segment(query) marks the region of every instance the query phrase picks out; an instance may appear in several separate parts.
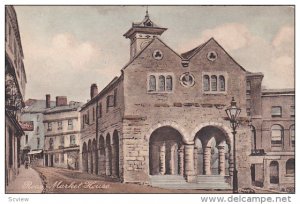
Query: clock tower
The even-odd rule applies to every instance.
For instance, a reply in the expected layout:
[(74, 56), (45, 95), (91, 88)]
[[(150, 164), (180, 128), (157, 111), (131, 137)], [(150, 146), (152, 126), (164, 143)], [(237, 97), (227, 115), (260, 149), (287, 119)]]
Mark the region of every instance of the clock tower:
[(164, 28), (157, 25), (151, 21), (147, 9), (145, 17), (143, 21), (138, 23), (132, 23), (132, 26), (123, 36), (130, 39), (130, 59), (132, 59), (144, 48), (145, 48), (152, 39), (157, 36), (159, 36), (168, 28)]

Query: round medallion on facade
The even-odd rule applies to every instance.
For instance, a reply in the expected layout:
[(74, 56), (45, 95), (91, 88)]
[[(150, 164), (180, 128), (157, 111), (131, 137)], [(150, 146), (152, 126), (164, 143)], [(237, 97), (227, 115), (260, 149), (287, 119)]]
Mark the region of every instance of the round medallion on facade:
[(161, 50), (155, 50), (153, 53), (153, 58), (157, 60), (161, 60), (163, 58), (163, 54)]
[(188, 73), (184, 73), (180, 78), (180, 82), (182, 86), (186, 87), (190, 87), (194, 85), (195, 83), (194, 76), (187, 72)]
[(217, 58), (217, 53), (215, 51), (211, 51), (209, 52), (208, 52), (207, 56), (208, 60), (213, 61), (215, 61)]

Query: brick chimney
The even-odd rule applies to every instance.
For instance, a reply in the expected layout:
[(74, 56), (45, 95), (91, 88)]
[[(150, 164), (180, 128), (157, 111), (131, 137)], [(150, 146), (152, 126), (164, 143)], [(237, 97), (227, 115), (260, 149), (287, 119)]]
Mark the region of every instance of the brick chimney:
[(91, 99), (95, 97), (98, 93), (98, 89), (97, 84), (93, 83), (90, 88), (90, 93)]
[(46, 94), (46, 108), (50, 108), (50, 94)]
[(67, 102), (67, 97), (65, 96), (57, 96), (56, 99), (56, 106), (64, 106), (68, 105)]

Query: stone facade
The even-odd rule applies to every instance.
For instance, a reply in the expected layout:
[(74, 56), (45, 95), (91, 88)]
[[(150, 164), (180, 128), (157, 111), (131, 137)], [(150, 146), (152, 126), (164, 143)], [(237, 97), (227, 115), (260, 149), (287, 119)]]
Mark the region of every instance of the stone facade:
[[(99, 94), (94, 83), (91, 87), (91, 100), (84, 105), (81, 110), (81, 155), (82, 163), (81, 170), (85, 172), (119, 178), (123, 182), (148, 184), (153, 185), (154, 181), (166, 175), (176, 179), (184, 178), (187, 183), (200, 184), (204, 178), (206, 182), (222, 181), (232, 185), (233, 165), (233, 147), (234, 137), (225, 111), (234, 97), (242, 111), (239, 118), (240, 123), (236, 135), (236, 151), (239, 188), (251, 187), (255, 182), (256, 178), (262, 182), (265, 187), (269, 188), (266, 177), (270, 174), (267, 168), (274, 153), (270, 147), (270, 109), (273, 105), (282, 106), (286, 97), (290, 97), (288, 106), (293, 106), (293, 96), (289, 96), (279, 93), (273, 93), (278, 100), (268, 99), (272, 96), (266, 91), (262, 91), (261, 85), (263, 77), (263, 73), (252, 73), (247, 71), (234, 60), (213, 38), (192, 50), (180, 55), (164, 43), (159, 37), (166, 29), (158, 26), (150, 20), (148, 13), (142, 23), (134, 23), (124, 36), (130, 39), (130, 61), (121, 69), (121, 76), (115, 78)], [(293, 154), (290, 139), (284, 139), (284, 148), (276, 150), (275, 154), (280, 155), (281, 169), (285, 159)], [(279, 123), (287, 129), (294, 122), (292, 118), (279, 117), (271, 121)], [(283, 183), (293, 180), (287, 177), (278, 179)], [(264, 150), (269, 153), (263, 156), (259, 156)], [(288, 107), (282, 107), (283, 111), (287, 111)], [(207, 188), (218, 188), (218, 186), (211, 186)], [(260, 166), (265, 171), (259, 171)], [(254, 128), (256, 137), (254, 138)]]
[(20, 142), (21, 138), (24, 134), (23, 130), (19, 123), (20, 118), (21, 110), (24, 106), (26, 80), (26, 75), (23, 62), (24, 55), (23, 54), (22, 45), (19, 30), (16, 12), (13, 6), (5, 6), (5, 184), (8, 185), (11, 181), (15, 179), (19, 172), (20, 162)]
[[(49, 108), (44, 112), (44, 116), (43, 120), (45, 133), (44, 150), (44, 165), (50, 167), (55, 167), (73, 169), (79, 169), (80, 160), (79, 155), (79, 141), (80, 123), (79, 110), (82, 103), (71, 101), (68, 105), (65, 97), (56, 97), (56, 102), (57, 106)], [(60, 99), (63, 98), (63, 100)]]

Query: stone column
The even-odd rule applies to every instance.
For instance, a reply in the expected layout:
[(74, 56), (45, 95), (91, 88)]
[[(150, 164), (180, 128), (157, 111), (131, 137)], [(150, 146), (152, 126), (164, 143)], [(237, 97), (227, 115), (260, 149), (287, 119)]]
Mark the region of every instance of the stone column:
[(97, 151), (97, 155), (98, 161), (97, 160), (98, 166), (98, 170), (97, 175), (101, 175), (101, 152), (100, 147)]
[(90, 152), (85, 153), (87, 154), (87, 165), (88, 169), (87, 167), (87, 172), (90, 173), (91, 171), (90, 166), (91, 168), (90, 161), (91, 163), (90, 156)]
[(198, 175), (198, 171), (199, 173), (198, 168), (198, 157), (199, 159), (198, 154), (198, 149), (195, 145), (194, 147), (194, 167), (195, 175)]
[(264, 164), (263, 162), (264, 168), (264, 188), (269, 188), (270, 186), (270, 168), (269, 164), (270, 166), (270, 161), (268, 160), (264, 160)]
[(93, 165), (93, 173), (96, 174), (98, 173), (98, 163), (97, 165), (98, 161), (98, 155), (97, 157), (98, 151), (96, 147), (95, 150), (93, 152), (93, 162), (94, 160)]
[(178, 157), (179, 163), (178, 161), (179, 165), (179, 175), (184, 175), (184, 145), (182, 145), (178, 150), (178, 155), (179, 159)]
[(195, 176), (194, 173), (194, 144), (190, 144), (192, 145), (185, 145), (184, 150), (184, 163), (185, 167), (184, 169), (184, 173), (188, 181), (190, 181), (190, 176)]
[(99, 151), (100, 151), (99, 159), (100, 161), (99, 163), (100, 175), (105, 175), (106, 173), (106, 162), (105, 151), (105, 147), (101, 147)]
[(204, 165), (204, 175), (211, 175), (211, 148), (210, 146), (206, 146), (204, 149), (204, 153), (203, 157), (204, 163), (203, 161)]
[(225, 174), (225, 167), (226, 169), (225, 161), (226, 163), (225, 154), (225, 147), (223, 146), (218, 146), (219, 158), (219, 174), (224, 176)]
[(170, 159), (168, 160), (170, 169), (170, 174), (173, 175), (175, 174), (175, 153), (176, 143), (172, 144), (171, 143), (170, 152)]
[(111, 172), (112, 170), (112, 176), (115, 177), (117, 176), (117, 165), (116, 160), (117, 162), (116, 153), (116, 148), (117, 148), (115, 144), (112, 144), (111, 146), (111, 150), (112, 156), (111, 154), (112, 167)]
[(107, 176), (111, 176), (111, 170), (110, 161), (111, 163), (110, 158), (110, 148), (111, 147), (107, 146), (105, 148), (105, 159), (106, 173)]
[(165, 153), (166, 149), (166, 146), (164, 141), (160, 146), (159, 153), (159, 172), (161, 175), (165, 175), (166, 171), (165, 161), (166, 151)]

